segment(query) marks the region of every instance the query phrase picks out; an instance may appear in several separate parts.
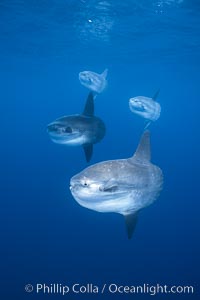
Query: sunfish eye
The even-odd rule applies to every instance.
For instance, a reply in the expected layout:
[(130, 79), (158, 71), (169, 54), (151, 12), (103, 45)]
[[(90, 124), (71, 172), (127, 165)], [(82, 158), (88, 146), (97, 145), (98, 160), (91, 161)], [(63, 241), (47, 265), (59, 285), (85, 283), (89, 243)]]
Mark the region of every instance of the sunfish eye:
[(134, 103), (138, 105), (142, 105), (141, 101), (136, 99), (135, 98)]
[(82, 186), (85, 187), (89, 186), (88, 181), (85, 179), (84, 178), (81, 182)]
[(64, 132), (67, 133), (72, 133), (72, 128), (68, 126), (68, 127), (65, 128)]
[(88, 79), (88, 75), (86, 73), (82, 73), (81, 76), (83, 79)]

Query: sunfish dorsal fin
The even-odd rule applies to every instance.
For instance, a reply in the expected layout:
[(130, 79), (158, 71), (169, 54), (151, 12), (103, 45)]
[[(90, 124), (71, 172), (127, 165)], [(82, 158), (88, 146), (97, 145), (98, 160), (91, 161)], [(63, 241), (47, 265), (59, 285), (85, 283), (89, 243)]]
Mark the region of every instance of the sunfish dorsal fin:
[(148, 130), (146, 130), (143, 134), (141, 138), (138, 146), (136, 150), (136, 151), (131, 159), (137, 160), (143, 162), (149, 162), (151, 158), (150, 141), (150, 131)]
[(89, 94), (84, 108), (83, 115), (91, 117), (94, 115), (94, 97), (92, 92), (89, 93)]
[(154, 100), (156, 100), (160, 92), (160, 89), (158, 89), (154, 96), (151, 98)]
[(136, 226), (138, 217), (137, 211), (136, 213), (128, 214), (124, 215), (126, 226), (127, 233), (128, 235), (128, 239), (131, 239), (132, 236)]
[(102, 72), (101, 76), (102, 74), (102, 77), (106, 78), (107, 77), (108, 69), (107, 68)]
[(93, 144), (85, 144), (87, 145), (83, 145), (83, 147), (85, 155), (86, 161), (89, 162), (92, 156), (93, 152)]

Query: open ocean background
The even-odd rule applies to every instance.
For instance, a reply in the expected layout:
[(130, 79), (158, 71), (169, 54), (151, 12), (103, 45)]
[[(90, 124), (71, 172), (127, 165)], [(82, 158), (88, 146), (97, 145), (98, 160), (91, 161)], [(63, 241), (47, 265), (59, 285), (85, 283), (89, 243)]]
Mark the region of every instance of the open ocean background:
[[(24, 292), (25, 284), (47, 283), (80, 284), (92, 283), (100, 286), (105, 283), (116, 283), (122, 285), (164, 284), (171, 285), (193, 285), (196, 292), (192, 295), (158, 295), (155, 299), (199, 299), (200, 207), (199, 179), (200, 167), (200, 135), (199, 131), (200, 107), (199, 89), (200, 85), (200, 1), (196, 0), (101, 0), (0, 0), (0, 50), (1, 126), (1, 222), (1, 286), (2, 300), (19, 299), (151, 299), (151, 295), (118, 294), (46, 295)], [(162, 108), (160, 119), (150, 126), (151, 134), (152, 161), (162, 169), (164, 174), (164, 186), (160, 196), (155, 203), (141, 212), (135, 233), (131, 240), (127, 239), (123, 217), (116, 214), (103, 214), (88, 210), (78, 205), (72, 197), (69, 188), (70, 178), (87, 166), (82, 147), (67, 147), (52, 143), (46, 131), (46, 125), (59, 117), (82, 112), (89, 91), (79, 83), (78, 76), (79, 71), (89, 70), (100, 73), (108, 67), (108, 88), (95, 99), (95, 113), (105, 122), (107, 130), (105, 138), (95, 146), (91, 164), (104, 160), (126, 158), (134, 153), (144, 127), (144, 120), (129, 111), (128, 98), (140, 95), (151, 97), (160, 88), (158, 100)]]

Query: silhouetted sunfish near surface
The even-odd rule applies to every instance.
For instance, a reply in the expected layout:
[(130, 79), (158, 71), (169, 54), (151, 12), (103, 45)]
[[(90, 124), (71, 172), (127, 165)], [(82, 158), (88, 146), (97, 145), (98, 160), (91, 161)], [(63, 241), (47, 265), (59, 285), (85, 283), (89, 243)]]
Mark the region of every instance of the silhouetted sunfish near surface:
[(113, 212), (122, 214), (125, 218), (127, 228), (128, 238), (131, 238), (133, 232), (136, 224), (137, 215), (140, 210), (154, 202), (157, 198), (162, 188), (163, 181), (163, 177), (161, 169), (150, 162), (150, 135), (149, 131), (145, 131), (142, 137), (135, 153), (132, 157), (127, 159), (111, 160), (98, 163), (91, 166), (83, 170), (83, 171), (71, 178), (70, 185), (71, 192), (75, 200), (83, 207), (100, 212)]
[(131, 111), (136, 114), (139, 115), (147, 120), (149, 125), (151, 121), (155, 121), (160, 117), (161, 107), (159, 103), (155, 101), (159, 93), (159, 91), (157, 91), (157, 92), (153, 98), (143, 97), (145, 96), (139, 96), (129, 99), (129, 106)]
[(98, 74), (94, 72), (90, 71), (84, 71), (79, 73), (79, 79), (81, 84), (90, 90), (96, 93), (102, 93), (105, 88), (106, 88), (107, 84), (107, 80), (106, 80), (108, 69), (107, 70), (106, 68), (102, 74)]
[(56, 120), (48, 125), (47, 130), (49, 134), (52, 141), (59, 144), (70, 145), (74, 146), (81, 145), (83, 146), (87, 162), (89, 162), (92, 156), (93, 150), (93, 144), (101, 141), (105, 134), (105, 126), (102, 120), (94, 115), (94, 97), (91, 91), (87, 99), (83, 113), (79, 115), (79, 114), (67, 116), (64, 116)]

